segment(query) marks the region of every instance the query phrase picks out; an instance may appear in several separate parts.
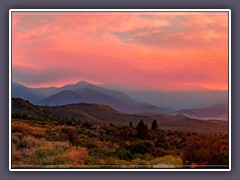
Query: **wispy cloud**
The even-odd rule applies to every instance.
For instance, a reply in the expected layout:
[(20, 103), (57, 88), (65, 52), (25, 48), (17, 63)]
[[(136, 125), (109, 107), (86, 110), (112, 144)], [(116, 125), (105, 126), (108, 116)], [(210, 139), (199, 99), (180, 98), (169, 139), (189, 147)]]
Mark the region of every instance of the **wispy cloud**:
[(106, 83), (123, 84), (130, 87), (164, 89), (164, 83), (169, 85), (168, 89), (171, 89), (170, 83), (173, 89), (178, 89), (177, 84), (189, 86), (189, 85), (215, 89), (227, 89), (228, 65), (228, 17), (226, 13), (214, 12), (203, 13), (201, 12), (190, 13), (168, 12), (141, 13), (137, 12), (121, 13), (92, 13), (88, 12), (74, 13), (53, 13), (33, 12), (29, 13), (19, 12), (13, 15), (12, 30), (13, 78), (20, 82), (30, 85), (36, 86), (62, 84), (84, 80)]

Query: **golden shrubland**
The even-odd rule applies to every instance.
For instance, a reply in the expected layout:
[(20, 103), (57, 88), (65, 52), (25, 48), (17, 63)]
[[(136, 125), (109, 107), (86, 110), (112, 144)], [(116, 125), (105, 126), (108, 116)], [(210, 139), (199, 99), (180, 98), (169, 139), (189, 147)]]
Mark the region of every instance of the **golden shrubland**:
[[(206, 133), (183, 131), (156, 129), (152, 130), (142, 126), (145, 130), (139, 129), (132, 127), (103, 123), (99, 125), (89, 124), (76, 120), (72, 125), (68, 125), (60, 123), (53, 123), (48, 120), (13, 119), (12, 124), (12, 167), (21, 168), (25, 167), (29, 168), (40, 167), (46, 168), (50, 167), (65, 168), (150, 168), (163, 168), (204, 167), (222, 165), (228, 165), (228, 134), (224, 133)], [(147, 136), (139, 135), (139, 131), (147, 134)]]

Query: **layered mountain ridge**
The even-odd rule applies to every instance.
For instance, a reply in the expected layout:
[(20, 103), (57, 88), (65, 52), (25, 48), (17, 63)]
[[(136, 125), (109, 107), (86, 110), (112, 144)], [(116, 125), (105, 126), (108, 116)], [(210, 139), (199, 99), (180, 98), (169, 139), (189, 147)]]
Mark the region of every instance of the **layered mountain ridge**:
[(112, 107), (122, 112), (135, 114), (136, 113), (168, 113), (172, 111), (167, 108), (159, 107), (146, 103), (137, 100), (120, 91), (106, 89), (83, 81), (75, 84), (70, 85), (66, 85), (62, 87), (58, 88), (54, 87), (48, 88), (31, 88), (25, 87), (21, 85), (22, 89), (20, 94), (18, 89), (14, 89), (14, 87), (19, 87), (15, 85), (13, 87), (13, 93), (12, 97), (17, 97), (29, 100), (32, 103), (38, 105), (43, 105), (56, 106), (69, 104), (76, 103), (95, 103), (107, 105)]
[[(160, 96), (156, 97), (157, 101), (164, 106), (157, 106), (159, 105), (148, 103), (152, 101), (147, 99), (143, 94), (142, 98), (137, 98), (140, 96), (129, 95), (124, 92), (116, 90), (111, 90), (103, 87), (99, 85), (94, 85), (89, 83), (85, 81), (81, 81), (75, 84), (69, 84), (58, 88), (53, 86), (44, 88), (30, 88), (20, 84), (16, 83), (12, 83), (12, 97), (25, 99), (32, 103), (36, 105), (49, 106), (60, 106), (69, 104), (84, 103), (95, 103), (109, 106), (121, 112), (132, 114), (150, 115), (159, 114), (170, 114), (178, 116), (178, 117), (185, 116), (192, 118), (203, 120), (215, 119), (220, 120), (228, 120), (228, 106), (226, 102), (225, 94), (223, 92), (219, 92), (199, 93), (199, 97), (197, 95), (195, 91), (196, 96), (193, 96), (200, 99), (195, 105), (200, 104), (202, 99), (209, 99), (210, 94), (212, 98), (210, 105), (206, 105), (202, 100), (203, 106), (196, 109), (193, 102), (192, 108), (182, 108), (178, 110), (167, 108), (165, 107), (163, 102), (168, 98), (169, 102), (174, 100), (175, 104), (183, 104), (181, 99), (185, 99), (185, 94), (181, 93), (176, 97), (174, 94), (171, 99), (170, 95), (164, 93)], [(152, 93), (152, 97), (156, 96), (156, 93)], [(148, 93), (150, 100), (151, 93)], [(216, 97), (212, 97), (215, 93)], [(224, 103), (218, 103), (219, 101)], [(195, 102), (197, 99), (192, 101)], [(214, 100), (217, 99), (218, 101)]]

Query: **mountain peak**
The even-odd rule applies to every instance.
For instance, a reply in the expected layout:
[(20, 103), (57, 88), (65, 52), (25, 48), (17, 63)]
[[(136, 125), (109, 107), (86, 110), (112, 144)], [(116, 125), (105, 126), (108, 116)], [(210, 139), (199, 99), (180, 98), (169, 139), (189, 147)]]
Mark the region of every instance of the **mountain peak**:
[(77, 85), (92, 85), (92, 84), (86, 81), (80, 81), (75, 84)]

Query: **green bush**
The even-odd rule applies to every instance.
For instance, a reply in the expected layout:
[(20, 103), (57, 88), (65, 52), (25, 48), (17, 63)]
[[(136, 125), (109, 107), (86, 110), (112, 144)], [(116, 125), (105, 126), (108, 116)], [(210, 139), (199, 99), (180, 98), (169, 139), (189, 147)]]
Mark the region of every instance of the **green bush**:
[(54, 157), (51, 164), (54, 165), (60, 165), (64, 164), (65, 160), (63, 156), (62, 155), (58, 155)]
[(35, 146), (36, 142), (36, 139), (32, 138), (34, 137), (26, 136), (28, 137), (23, 137), (21, 140), (16, 143), (16, 148), (17, 150), (22, 149), (30, 148), (34, 146)]
[(65, 160), (65, 159), (60, 149), (57, 149), (48, 145), (45, 145), (47, 146), (37, 148), (35, 151), (34, 155), (36, 159), (38, 164), (41, 165), (60, 165), (64, 164)]
[(125, 149), (126, 148), (121, 148), (121, 147), (117, 149), (116, 152), (115, 151), (117, 157), (122, 160), (128, 160), (126, 161), (132, 160), (132, 156), (131, 152)]
[(55, 149), (54, 148), (49, 146), (44, 146), (46, 147), (40, 147), (36, 149), (35, 154), (36, 158), (39, 159), (43, 159), (51, 156), (55, 156), (59, 154), (59, 151)]

